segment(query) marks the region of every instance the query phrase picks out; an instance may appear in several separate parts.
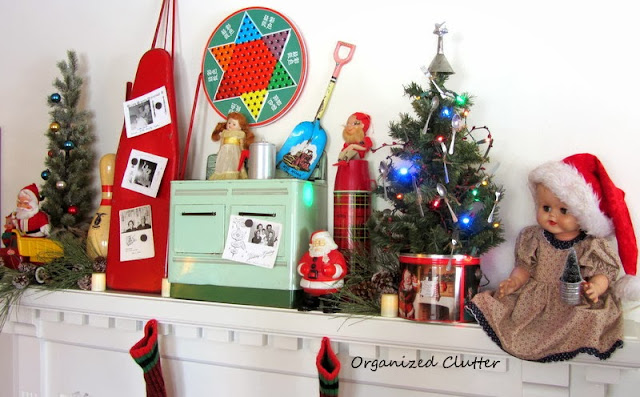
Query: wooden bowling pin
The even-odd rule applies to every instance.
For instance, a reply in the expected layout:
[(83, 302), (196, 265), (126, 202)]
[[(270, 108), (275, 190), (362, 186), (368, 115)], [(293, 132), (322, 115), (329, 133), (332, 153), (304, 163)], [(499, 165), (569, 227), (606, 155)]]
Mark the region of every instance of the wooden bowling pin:
[(107, 258), (111, 209), (111, 204), (113, 189), (115, 161), (115, 154), (110, 153), (103, 156), (100, 161), (100, 177), (102, 189), (102, 199), (100, 205), (95, 214), (90, 225), (87, 238), (87, 253), (93, 259), (100, 256)]

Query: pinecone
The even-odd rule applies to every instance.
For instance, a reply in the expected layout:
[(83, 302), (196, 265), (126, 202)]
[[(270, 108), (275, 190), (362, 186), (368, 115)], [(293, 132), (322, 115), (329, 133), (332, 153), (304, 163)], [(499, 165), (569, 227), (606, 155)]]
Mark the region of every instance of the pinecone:
[(387, 270), (381, 270), (373, 275), (371, 281), (374, 287), (380, 293), (397, 293), (397, 290), (394, 285), (393, 281), (393, 277), (391, 273)]
[(91, 290), (91, 277), (90, 275), (86, 275), (82, 277), (77, 281), (77, 283), (78, 287), (83, 290)]
[(17, 289), (22, 289), (26, 288), (29, 284), (30, 282), (29, 277), (25, 274), (19, 274), (15, 276), (14, 277), (12, 281), (13, 286)]
[(99, 273), (104, 273), (106, 270), (106, 265), (107, 261), (105, 257), (101, 256), (100, 256), (95, 259), (95, 260), (93, 264), (93, 271)]
[(27, 262), (23, 262), (18, 265), (18, 271), (30, 275), (34, 273), (37, 267), (37, 266), (31, 263)]
[(363, 281), (350, 287), (350, 290), (352, 294), (365, 301), (374, 301), (377, 297), (378, 291), (374, 285), (371, 281)]

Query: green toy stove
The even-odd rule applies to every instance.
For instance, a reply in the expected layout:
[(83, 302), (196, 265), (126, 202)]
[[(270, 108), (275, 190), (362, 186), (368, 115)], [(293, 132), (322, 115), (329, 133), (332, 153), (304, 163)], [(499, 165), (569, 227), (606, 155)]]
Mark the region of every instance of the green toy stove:
[[(176, 298), (286, 308), (296, 308), (302, 296), (297, 271), (297, 262), (308, 249), (309, 239), (314, 231), (327, 228), (327, 181), (307, 181), (296, 179), (263, 179), (259, 180), (171, 181), (170, 227), (168, 276), (171, 286), (170, 296)], [(259, 222), (281, 224), (280, 239), (274, 266), (270, 268), (223, 259), (223, 254), (232, 216), (240, 216), (253, 219)]]

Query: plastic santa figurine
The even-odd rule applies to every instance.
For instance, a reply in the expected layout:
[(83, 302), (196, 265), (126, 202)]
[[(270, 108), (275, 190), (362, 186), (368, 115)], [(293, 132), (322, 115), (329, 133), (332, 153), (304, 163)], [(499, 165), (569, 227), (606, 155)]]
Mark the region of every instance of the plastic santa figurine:
[(338, 157), (340, 161), (348, 161), (355, 158), (363, 159), (366, 153), (371, 149), (373, 145), (371, 139), (365, 135), (369, 128), (371, 120), (370, 116), (364, 113), (356, 112), (349, 117), (343, 131), (343, 138), (345, 142), (341, 151)]
[[(320, 306), (320, 298), (329, 298), (340, 289), (341, 289), (344, 283), (343, 279), (347, 273), (347, 266), (344, 256), (338, 251), (338, 247), (335, 243), (328, 231), (321, 230), (313, 233), (310, 240), (309, 251), (303, 255), (298, 265), (297, 271), (302, 277), (300, 284), (305, 294), (305, 300), (303, 304), (299, 309), (303, 311), (318, 309)], [(327, 304), (327, 302), (323, 302), (323, 312), (327, 313), (337, 311), (335, 305)]]
[(6, 218), (5, 229), (5, 233), (15, 229), (23, 236), (32, 237), (45, 237), (49, 236), (50, 230), (50, 226), (48, 216), (45, 212), (40, 210), (40, 198), (38, 188), (34, 183), (25, 187), (19, 192), (17, 200), (17, 207), (15, 211)]
[[(495, 293), (481, 293), (474, 296), (468, 307), (485, 331), (504, 350), (521, 359), (544, 362), (569, 360), (580, 353), (587, 353), (605, 360), (622, 345), (623, 327), (620, 299), (638, 300), (638, 278), (635, 277), (638, 257), (637, 243), (623, 191), (615, 186), (600, 161), (592, 154), (577, 154), (558, 161), (542, 164), (529, 174), (529, 184), (535, 199), (537, 225), (524, 228), (517, 239), (515, 252), (516, 262), (510, 277), (501, 282)], [(586, 280), (582, 286), (582, 297), (577, 305), (567, 303), (562, 294), (560, 280), (568, 257), (575, 250), (582, 279)], [(617, 241), (617, 252), (605, 238), (614, 234)], [(619, 269), (624, 268), (626, 276), (618, 280)]]

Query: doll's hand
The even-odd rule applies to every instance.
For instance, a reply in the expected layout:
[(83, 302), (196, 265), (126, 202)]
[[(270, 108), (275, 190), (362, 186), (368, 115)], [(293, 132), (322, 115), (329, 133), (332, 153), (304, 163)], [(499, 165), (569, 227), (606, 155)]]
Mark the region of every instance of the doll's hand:
[(601, 274), (598, 274), (591, 277), (589, 281), (585, 281), (582, 285), (585, 296), (594, 303), (598, 302), (600, 296), (607, 290), (609, 286), (609, 282), (607, 277)]
[(601, 294), (600, 290), (596, 284), (586, 281), (582, 284), (585, 296), (594, 303), (597, 303)]
[(498, 289), (497, 294), (497, 298), (500, 299), (507, 295), (508, 295), (514, 292), (520, 287), (518, 283), (514, 278), (510, 277), (500, 283)]

